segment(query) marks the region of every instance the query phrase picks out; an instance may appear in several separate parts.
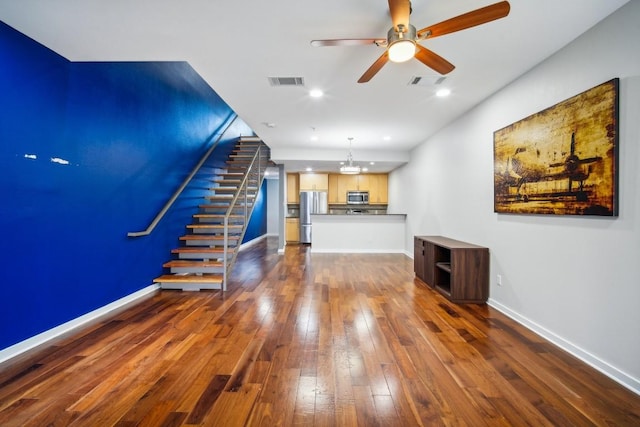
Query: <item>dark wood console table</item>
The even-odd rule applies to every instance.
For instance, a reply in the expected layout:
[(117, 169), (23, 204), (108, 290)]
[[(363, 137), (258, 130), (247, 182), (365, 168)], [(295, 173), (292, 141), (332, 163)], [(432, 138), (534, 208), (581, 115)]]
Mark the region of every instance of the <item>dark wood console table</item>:
[(447, 298), (454, 303), (485, 303), (488, 298), (489, 290), (489, 252), (488, 248), (440, 236), (414, 236), (414, 270), (417, 277), (429, 286), (438, 290)]

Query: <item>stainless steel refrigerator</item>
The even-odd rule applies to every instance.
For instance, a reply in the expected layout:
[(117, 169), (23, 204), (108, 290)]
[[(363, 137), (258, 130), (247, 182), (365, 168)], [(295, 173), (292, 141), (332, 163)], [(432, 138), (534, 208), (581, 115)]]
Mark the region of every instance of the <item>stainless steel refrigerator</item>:
[(311, 214), (326, 214), (328, 211), (328, 205), (327, 192), (321, 191), (302, 191), (300, 194), (300, 208), (299, 212), (300, 218), (300, 243), (311, 243), (311, 235), (312, 231)]

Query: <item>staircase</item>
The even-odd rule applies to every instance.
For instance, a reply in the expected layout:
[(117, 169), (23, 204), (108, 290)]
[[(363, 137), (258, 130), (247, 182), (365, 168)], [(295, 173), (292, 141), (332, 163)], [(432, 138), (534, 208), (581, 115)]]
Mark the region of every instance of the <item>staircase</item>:
[(199, 212), (193, 216), (193, 223), (186, 226), (188, 233), (180, 238), (181, 246), (172, 250), (173, 258), (162, 266), (169, 272), (153, 280), (163, 289), (199, 290), (208, 289), (226, 289), (227, 278), (234, 263), (260, 189), (269, 157), (268, 147), (257, 137), (240, 137), (226, 163), (226, 168), (217, 174), (212, 181), (211, 193), (199, 207)]

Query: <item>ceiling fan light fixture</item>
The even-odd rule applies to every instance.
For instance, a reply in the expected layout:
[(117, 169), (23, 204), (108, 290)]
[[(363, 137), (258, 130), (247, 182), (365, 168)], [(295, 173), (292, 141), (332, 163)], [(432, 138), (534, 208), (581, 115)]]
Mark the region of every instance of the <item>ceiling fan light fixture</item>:
[(387, 51), (390, 61), (398, 63), (407, 61), (415, 56), (416, 50), (416, 30), (414, 26), (409, 24), (407, 28), (402, 24), (397, 27), (397, 31), (395, 27), (390, 29), (387, 34), (388, 46), (389, 46)]
[(388, 47), (389, 60), (393, 62), (399, 63), (407, 61), (414, 57), (416, 50), (415, 41), (407, 39), (401, 39), (394, 42)]

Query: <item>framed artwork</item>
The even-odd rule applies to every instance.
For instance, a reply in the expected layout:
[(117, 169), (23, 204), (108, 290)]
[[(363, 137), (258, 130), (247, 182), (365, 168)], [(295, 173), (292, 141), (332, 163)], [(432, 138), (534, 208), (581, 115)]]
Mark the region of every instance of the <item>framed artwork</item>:
[(619, 79), (615, 78), (546, 109), (494, 132), (494, 211), (498, 213), (618, 216), (617, 188), (618, 178), (618, 113)]

